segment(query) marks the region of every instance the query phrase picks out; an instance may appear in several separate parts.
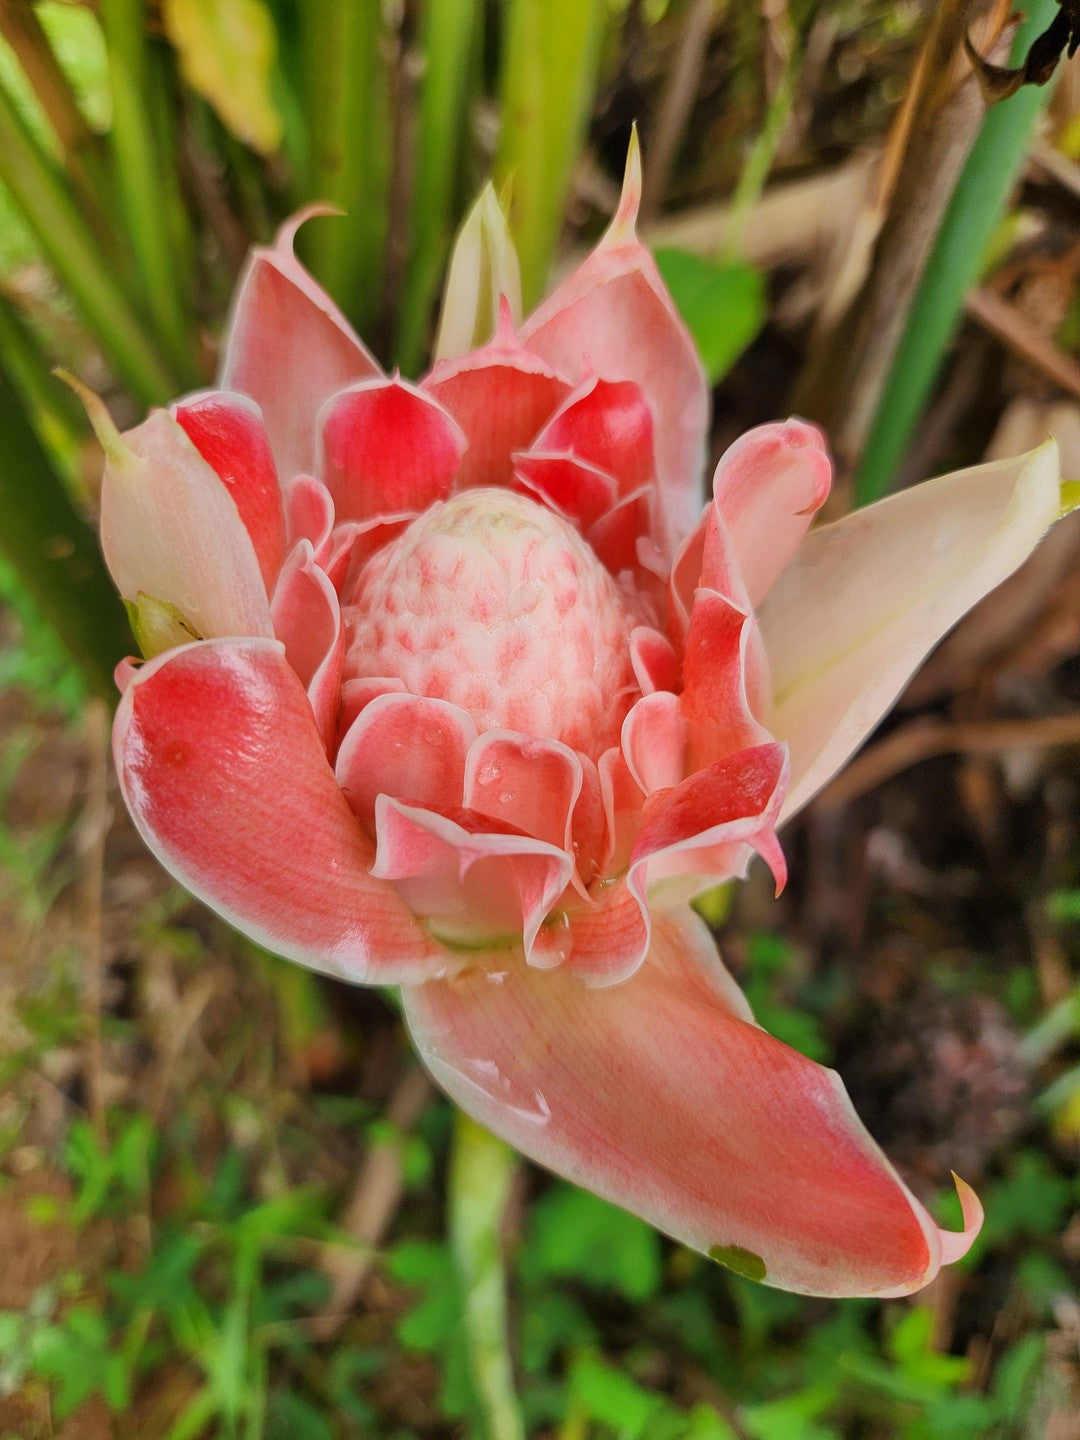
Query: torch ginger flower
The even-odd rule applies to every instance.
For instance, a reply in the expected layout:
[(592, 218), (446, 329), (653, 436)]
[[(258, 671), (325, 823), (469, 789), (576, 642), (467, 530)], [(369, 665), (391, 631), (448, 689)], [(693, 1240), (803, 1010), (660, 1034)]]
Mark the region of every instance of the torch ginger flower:
[[(763, 856), (780, 887), (786, 870), (775, 830), (834, 773), (879, 720), (923, 656), (966, 610), (1024, 560), (1060, 509), (1055, 447), (948, 476), (811, 531), (831, 479), (822, 435), (797, 419), (752, 430), (721, 457), (705, 512), (700, 511), (708, 390), (691, 341), (634, 229), (641, 177), (633, 149), (618, 213), (596, 249), (527, 320), (518, 320), (512, 251), (490, 196), (458, 245), (442, 326), (442, 358), (417, 386), (385, 374), (292, 253), (293, 226), (251, 257), (234, 305), (218, 390), (183, 399), (120, 438), (96, 412), (107, 452), (101, 523), (105, 554), (148, 660), (123, 664), (114, 738), (117, 773), (132, 817), (154, 853), (190, 890), (271, 951), (353, 982), (400, 986), (411, 1038), (436, 1081), (469, 1113), (533, 1158), (734, 1268), (781, 1287), (821, 1295), (897, 1295), (917, 1290), (972, 1243), (982, 1209), (960, 1180), (964, 1231), (943, 1232), (907, 1189), (855, 1116), (838, 1077), (760, 1030), (689, 900)], [(484, 261), (502, 279), (495, 335), (474, 349)]]

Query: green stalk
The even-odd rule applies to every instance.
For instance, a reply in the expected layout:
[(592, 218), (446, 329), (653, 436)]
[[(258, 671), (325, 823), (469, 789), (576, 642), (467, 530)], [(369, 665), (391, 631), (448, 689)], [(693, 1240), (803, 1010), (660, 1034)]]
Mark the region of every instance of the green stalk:
[(102, 258), (98, 244), (82, 222), (63, 181), (32, 140), (5, 91), (0, 86), (0, 181), (7, 185), (47, 259), (71, 295), (93, 335), (137, 397), (146, 404), (163, 403), (183, 387), (182, 379), (146, 332), (142, 320), (130, 304), (122, 277)]
[(145, 0), (102, 0), (101, 17), (108, 51), (112, 117), (110, 137), (118, 182), (120, 208), (137, 265), (142, 294), (172, 363), (189, 387), (200, 382), (201, 377), (169, 222), (171, 211), (166, 183), (167, 169), (150, 107)]
[(602, 0), (507, 0), (500, 89), (502, 120), (495, 170), (497, 189), (509, 183), (511, 197), (510, 222), (520, 257), (524, 306), (529, 310), (542, 295), (563, 220), (567, 193), (584, 136), (598, 74), (605, 10)]
[(132, 644), (123, 609), (101, 559), (96, 539), (75, 509), (34, 430), (7, 373), (0, 368), (0, 449), (5, 461), (0, 467), (0, 551), (16, 570), (23, 587), (41, 616), (51, 625), (72, 656), (88, 685), (103, 696), (114, 698), (113, 668)]
[(452, 237), (455, 203), (459, 197), (460, 158), (467, 129), (473, 54), (479, 35), (480, 13), (478, 0), (429, 0), (423, 15), (422, 50), (426, 64), (421, 92), (411, 222), (411, 249), (398, 314), (397, 363), (406, 374), (416, 374), (427, 353), (433, 304), (440, 285)]
[[(918, 288), (854, 477), (854, 504), (868, 504), (886, 493), (939, 373), (947, 349), (961, 316), (965, 297), (980, 272), (991, 237), (1014, 184), (1047, 90), (1026, 86), (1010, 98), (994, 105), (988, 112), (956, 186)], [(1017, 30), (1013, 59), (1022, 58), (1031, 42), (1049, 23), (1057, 8), (1056, 0), (1032, 0), (1026, 22)]]
[(512, 1177), (517, 1161), (514, 1151), (459, 1111), (455, 1114), (450, 1180), (450, 1224), (451, 1240), (464, 1298), (464, 1331), (470, 1369), (488, 1440), (524, 1440), (524, 1427), (515, 1391), (506, 1334), (506, 1293), (500, 1234)]
[(792, 30), (780, 73), (774, 92), (768, 101), (762, 127), (752, 146), (732, 196), (725, 257), (729, 262), (741, 258), (744, 236), (750, 213), (763, 190), (794, 104), (799, 55), (796, 36)]
[(311, 269), (358, 328), (367, 330), (379, 309), (388, 223), (392, 138), (387, 67), (382, 48), (384, 39), (381, 0), (317, 0), (302, 7), (305, 108), (311, 149), (306, 198), (340, 207), (344, 215), (303, 227), (299, 244)]

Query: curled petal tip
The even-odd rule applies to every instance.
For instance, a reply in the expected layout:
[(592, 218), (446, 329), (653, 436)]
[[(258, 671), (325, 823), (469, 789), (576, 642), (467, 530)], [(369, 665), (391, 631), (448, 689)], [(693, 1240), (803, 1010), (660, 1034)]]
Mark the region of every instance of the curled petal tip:
[(278, 228), (272, 249), (292, 254), (296, 235), (301, 227), (310, 219), (325, 217), (341, 218), (347, 213), (344, 209), (328, 202), (313, 202), (290, 217)]
[(52, 373), (70, 388), (82, 402), (93, 430), (108, 460), (115, 465), (134, 464), (136, 459), (135, 454), (124, 441), (101, 397), (65, 368), (57, 366)]
[(984, 1209), (974, 1189), (955, 1172), (951, 1172), (961, 1207), (963, 1225), (960, 1231), (940, 1231), (941, 1264), (950, 1264), (967, 1254), (981, 1230), (984, 1219)]

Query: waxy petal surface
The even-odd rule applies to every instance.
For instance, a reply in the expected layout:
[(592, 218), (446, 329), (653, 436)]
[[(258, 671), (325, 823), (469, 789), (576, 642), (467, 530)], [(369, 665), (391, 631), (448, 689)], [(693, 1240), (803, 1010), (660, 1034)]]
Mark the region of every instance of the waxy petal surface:
[(795, 813), (840, 767), (877, 724), (922, 659), (968, 609), (1025, 561), (1060, 510), (1057, 446), (1050, 442), (1026, 457), (982, 465), (916, 486), (810, 533), (769, 594), (759, 616), (772, 678), (774, 705), (771, 728), (791, 749), (792, 778), (783, 816)]
[(631, 148), (619, 211), (598, 246), (525, 322), (519, 334), (527, 345), (576, 382), (592, 373), (608, 381), (634, 381), (647, 398), (653, 419), (662, 547), (669, 558), (697, 520), (701, 505), (708, 402), (707, 383), (694, 343), (677, 313), (648, 250), (636, 239), (635, 226), (640, 196), (640, 165), (635, 142)]
[(336, 743), (344, 653), (344, 634), (338, 597), (326, 574), (316, 562), (313, 546), (303, 539), (294, 547), (283, 568), (271, 605), (275, 635), (284, 644), (286, 657), (306, 689), (319, 732), (327, 751), (331, 751)]
[(294, 256), (294, 233), (310, 211), (283, 225), (273, 246), (254, 249), (238, 289), (230, 318), (220, 372), (220, 387), (250, 395), (262, 408), (281, 484), (286, 484), (294, 475), (315, 470), (316, 416), (327, 398), (349, 385), (381, 374), (379, 366), (332, 300)]
[(355, 814), (374, 832), (376, 797), (383, 794), (442, 810), (462, 805), (466, 758), (477, 733), (474, 721), (465, 711), (444, 701), (398, 693), (383, 694), (370, 701), (347, 731), (337, 756), (336, 771), (338, 781)]
[(491, 344), (457, 360), (438, 363), (422, 387), (448, 411), (467, 436), (468, 446), (458, 476), (458, 488), (509, 484), (513, 474), (512, 454), (529, 447), (546, 419), (570, 391), (570, 384), (540, 357), (526, 350), (502, 329)]
[(404, 990), (405, 1013), (416, 1046), (435, 1079), (464, 1110), (538, 1162), (633, 1211), (674, 1238), (787, 1289), (826, 1296), (903, 1294), (918, 1289), (936, 1273), (944, 1257), (941, 1232), (901, 1182), (854, 1114), (838, 1077), (749, 1024), (702, 921), (686, 912), (657, 917), (648, 961), (627, 981), (609, 988), (586, 990), (568, 967), (542, 974), (518, 965), (467, 968), (451, 978)]
[(432, 930), (450, 943), (469, 945), (513, 944), (523, 939), (526, 957), (535, 964), (559, 963), (537, 939), (543, 921), (570, 881), (574, 861), (562, 849), (499, 825), (498, 820), (462, 808), (445, 815), (380, 794), (375, 805), (377, 852), (371, 874), (394, 882), (413, 910), (427, 919)]
[(778, 894), (786, 880), (786, 864), (775, 833), (788, 776), (788, 758), (782, 745), (766, 744), (752, 747), (692, 773), (674, 787), (651, 796), (645, 804), (644, 821), (631, 854), (629, 881), (634, 892), (644, 896), (645, 888), (675, 877), (689, 877), (693, 882), (686, 893), (691, 896), (699, 891), (698, 879), (706, 876), (711, 883), (743, 875), (753, 853), (761, 854), (773, 871)]
[(585, 531), (614, 504), (616, 492), (615, 482), (608, 474), (568, 454), (558, 454), (533, 450), (513, 456), (513, 473), (516, 486), (528, 495), (576, 522)]
[(338, 521), (418, 513), (449, 494), (467, 445), (465, 434), (446, 411), (428, 395), (402, 380), (371, 380), (332, 397), (320, 413), (321, 445), (320, 473), (333, 497)]
[(174, 407), (174, 417), (201, 455), (226, 485), (253, 543), (267, 592), (271, 593), (285, 554), (285, 523), (276, 470), (259, 407), (245, 395), (225, 392), (208, 392), (188, 397)]
[(793, 418), (785, 422), (759, 426), (736, 440), (719, 460), (713, 479), (714, 503), (728, 531), (751, 603), (757, 606), (791, 558), (830, 491), (831, 465), (820, 430), (804, 422)]
[(567, 851), (571, 845), (571, 819), (583, 785), (582, 762), (572, 749), (558, 741), (539, 739), (503, 730), (490, 730), (481, 735), (470, 750), (465, 775), (464, 806)]
[(368, 875), (374, 849), (334, 781), (303, 685), (275, 641), (225, 641), (195, 644), (167, 654), (143, 667), (126, 689), (114, 723), (114, 755), (126, 803), (147, 845), (177, 879), (244, 933), (280, 955), (356, 983), (393, 984), (446, 972), (457, 962), (416, 920), (392, 887)]
[(106, 461), (101, 498), (101, 542), (108, 568), (122, 596), (135, 601), (140, 592), (179, 611), (194, 632), (202, 637), (273, 635), (268, 600), (254, 544), (231, 494), (179, 425), (166, 411), (154, 411), (140, 426), (124, 435), (127, 456)]
[(592, 375), (567, 400), (539, 435), (534, 448), (539, 451), (564, 452), (616, 477), (619, 494), (624, 495), (654, 481), (656, 477), (653, 419), (648, 400), (641, 386), (631, 381), (608, 381)]

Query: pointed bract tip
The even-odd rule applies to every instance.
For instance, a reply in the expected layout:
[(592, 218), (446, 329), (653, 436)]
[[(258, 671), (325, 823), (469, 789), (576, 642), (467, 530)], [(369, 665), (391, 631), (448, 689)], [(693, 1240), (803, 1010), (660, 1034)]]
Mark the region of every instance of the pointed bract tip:
[(78, 396), (84, 407), (91, 425), (108, 461), (117, 466), (136, 463), (136, 455), (124, 441), (103, 400), (71, 372), (62, 367), (56, 367), (52, 373)]
[(619, 204), (605, 238), (616, 243), (636, 239), (636, 223), (642, 195), (642, 168), (640, 144), (636, 124), (631, 131)]
[(295, 237), (300, 227), (312, 218), (329, 217), (341, 218), (347, 213), (344, 209), (328, 202), (314, 202), (288, 218), (279, 228), (275, 236), (272, 249), (276, 251), (284, 251), (292, 255), (294, 248)]
[(942, 1264), (950, 1264), (963, 1257), (971, 1247), (980, 1232), (984, 1219), (984, 1209), (974, 1189), (955, 1172), (951, 1172), (961, 1208), (963, 1226), (960, 1231), (940, 1231)]

